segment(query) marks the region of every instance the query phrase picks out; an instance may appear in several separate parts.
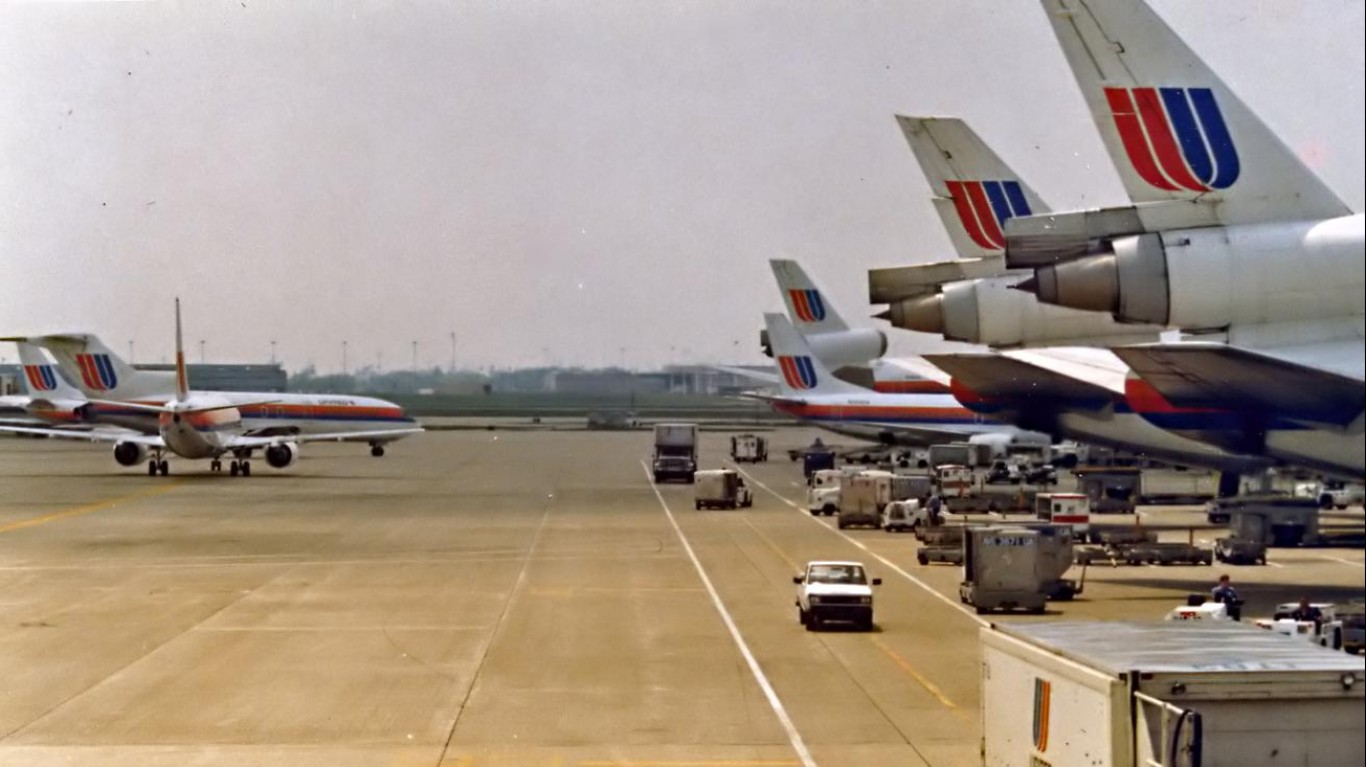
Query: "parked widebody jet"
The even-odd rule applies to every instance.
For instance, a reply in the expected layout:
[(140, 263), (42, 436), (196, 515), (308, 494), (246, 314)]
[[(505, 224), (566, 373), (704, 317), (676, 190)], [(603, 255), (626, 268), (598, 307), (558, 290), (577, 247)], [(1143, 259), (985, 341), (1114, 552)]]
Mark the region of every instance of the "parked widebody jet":
[[(900, 300), (889, 313), (895, 323), (910, 329), (939, 333), (950, 339), (986, 342), (996, 347), (1032, 347), (1010, 351), (929, 354), (925, 359), (951, 375), (954, 395), (973, 411), (1059, 438), (1103, 445), (1165, 461), (1230, 470), (1243, 470), (1265, 466), (1266, 459), (1243, 455), (1167, 431), (1143, 419), (1128, 402), (1126, 387), (1127, 367), (1112, 351), (1091, 346), (1055, 345), (1063, 342), (1107, 345), (1119, 341), (1157, 340), (1159, 328), (1138, 324), (1124, 325), (1096, 313), (1043, 304), (1010, 286), (1031, 276), (1030, 270), (1006, 270), (1003, 259), (1003, 226), (1012, 216), (1048, 211), (1046, 204), (964, 121), (954, 118), (899, 117), (899, 123), (935, 195), (934, 204), (960, 257), (959, 261), (871, 272), (869, 284), (888, 289), (935, 289), (931, 278), (971, 271), (995, 275), (937, 285), (938, 292)], [(917, 288), (907, 278), (922, 280)]]
[(891, 444), (923, 445), (957, 441), (986, 442), (1001, 450), (1014, 443), (1026, 442), (1031, 445), (1048, 445), (1048, 437), (994, 421), (967, 409), (950, 394), (882, 394), (842, 381), (833, 375), (783, 314), (765, 314), (765, 322), (779, 374), (780, 395), (763, 397), (778, 411), (839, 434)]
[(1048, 303), (1109, 314), (1120, 322), (1144, 322), (1182, 330), (1181, 341), (1115, 348), (1115, 352), (1139, 376), (1129, 384), (1131, 398), (1153, 421), (1215, 444), (1233, 445), (1293, 464), (1358, 478), (1366, 475), (1366, 345), (1362, 342), (1366, 303), (1366, 231), (1362, 214), (1354, 213), (1224, 84), (1148, 6), (1131, 0), (1043, 0), (1047, 14), (1133, 206), (1012, 219), (1005, 229), (1007, 265), (1035, 269), (1035, 277), (1021, 286)]
[(88, 403), (84, 395), (68, 383), (38, 347), (24, 343), (17, 343), (22, 374), (20, 380), (25, 394), (0, 397), (0, 423), (26, 426), (60, 424), (80, 425), (83, 421), (79, 408)]
[[(298, 456), (300, 443), (319, 441), (354, 441), (370, 443), (372, 455), (383, 455), (385, 443), (423, 431), (399, 406), (382, 400), (344, 395), (311, 395), (276, 393), (192, 392), (189, 388), (183, 352), (179, 301), (176, 305), (176, 362), (170, 394), (158, 393), (155, 388), (164, 378), (161, 374), (134, 370), (91, 336), (57, 336), (32, 339), (47, 346), (63, 366), (76, 365), (74, 379), (81, 382), (89, 402), (76, 409), (84, 422), (113, 423), (136, 431), (121, 433), (94, 431), (85, 433), (22, 427), (0, 427), (8, 431), (114, 443), (115, 461), (128, 467), (147, 460), (148, 474), (169, 473), (166, 453), (189, 459), (209, 459), (211, 471), (222, 470), (222, 457), (231, 456), (230, 473), (247, 475), (251, 472), (250, 458), (255, 450), (263, 451), (268, 464), (275, 468), (287, 468)], [(129, 391), (139, 392), (138, 399), (113, 399)]]

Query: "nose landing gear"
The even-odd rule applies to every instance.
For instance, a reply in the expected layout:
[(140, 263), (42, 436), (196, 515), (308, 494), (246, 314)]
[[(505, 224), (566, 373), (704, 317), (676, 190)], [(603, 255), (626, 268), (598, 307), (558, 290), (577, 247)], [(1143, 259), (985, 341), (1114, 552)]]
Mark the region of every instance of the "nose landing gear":
[(382, 457), (385, 453), (385, 449), (383, 445), (378, 443), (372, 443), (371, 446), (370, 452), (373, 457)]

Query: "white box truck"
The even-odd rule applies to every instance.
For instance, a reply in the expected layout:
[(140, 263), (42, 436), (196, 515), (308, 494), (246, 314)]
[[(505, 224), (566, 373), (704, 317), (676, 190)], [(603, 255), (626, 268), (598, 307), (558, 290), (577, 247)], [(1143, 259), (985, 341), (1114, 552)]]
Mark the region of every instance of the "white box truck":
[(720, 469), (718, 470), (700, 470), (694, 473), (694, 482), (695, 509), (731, 509), (751, 507), (753, 502), (752, 493), (736, 470), (732, 469)]
[(693, 483), (697, 465), (697, 443), (698, 429), (695, 423), (661, 423), (654, 426), (654, 450), (652, 464), (652, 471), (655, 482), (661, 482), (673, 479)]
[(842, 529), (853, 526), (879, 527), (881, 522), (881, 511), (892, 499), (892, 486), (895, 475), (890, 472), (878, 470), (869, 470), (841, 477), (837, 526)]
[(765, 437), (753, 434), (734, 435), (730, 439), (731, 445), (730, 454), (733, 461), (737, 463), (749, 462), (753, 463), (766, 462), (768, 458), (767, 441)]
[(1360, 766), (1366, 745), (1366, 660), (1240, 624), (1206, 622), (1058, 622), (985, 626), (981, 631), (983, 751), (987, 767), (1249, 767), (1253, 765)]

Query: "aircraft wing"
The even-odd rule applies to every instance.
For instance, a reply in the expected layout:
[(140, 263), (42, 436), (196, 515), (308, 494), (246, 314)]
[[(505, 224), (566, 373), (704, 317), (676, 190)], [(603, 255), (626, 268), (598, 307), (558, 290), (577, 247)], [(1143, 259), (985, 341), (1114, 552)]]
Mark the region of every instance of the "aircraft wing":
[(164, 448), (165, 444), (160, 436), (116, 429), (98, 429), (83, 431), (67, 429), (12, 426), (0, 425), (0, 431), (9, 433), (28, 434), (93, 442), (127, 442), (139, 444), (149, 447)]
[(986, 399), (1007, 399), (1041, 404), (1063, 402), (1071, 406), (1100, 408), (1113, 401), (1113, 393), (1104, 387), (1036, 364), (1000, 355), (963, 353), (926, 355), (926, 359), (951, 375), (955, 383)]
[(286, 443), (361, 441), (390, 440), (423, 432), (422, 427), (415, 428), (309, 434), (266, 436), (255, 436), (239, 435), (225, 441), (225, 447), (232, 449), (248, 449), (263, 448)]
[(1177, 343), (1119, 347), (1111, 350), (1176, 407), (1191, 408), (1248, 409), (1286, 417), (1345, 426), (1357, 418), (1366, 408), (1366, 386), (1362, 379), (1281, 359), (1245, 349), (1212, 343)]

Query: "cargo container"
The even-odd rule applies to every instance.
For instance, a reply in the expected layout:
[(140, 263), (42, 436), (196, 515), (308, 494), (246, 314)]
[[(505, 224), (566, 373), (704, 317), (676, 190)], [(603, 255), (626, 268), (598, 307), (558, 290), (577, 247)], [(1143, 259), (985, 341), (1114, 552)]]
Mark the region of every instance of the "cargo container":
[(985, 626), (981, 631), (983, 752), (988, 767), (1249, 767), (1253, 765), (1360, 766), (1366, 746), (1366, 695), (1366, 660), (1233, 622), (1178, 621), (1149, 623), (1061, 622)]

